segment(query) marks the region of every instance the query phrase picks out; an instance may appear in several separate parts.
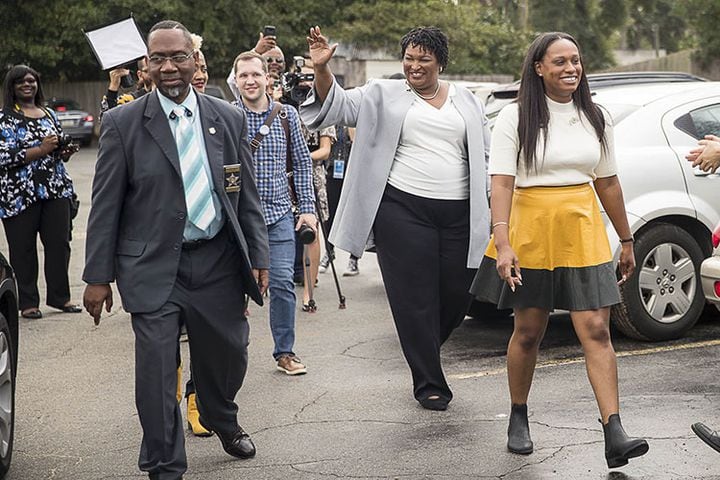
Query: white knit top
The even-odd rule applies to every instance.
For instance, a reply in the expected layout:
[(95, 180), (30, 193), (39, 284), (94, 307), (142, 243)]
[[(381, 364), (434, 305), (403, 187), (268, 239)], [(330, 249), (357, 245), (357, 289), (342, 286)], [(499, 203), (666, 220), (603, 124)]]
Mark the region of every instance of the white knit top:
[(466, 141), (467, 130), (465, 121), (452, 101), (457, 92), (451, 83), (447, 100), (439, 109), (418, 98), (411, 106), (404, 120), (399, 141), (388, 180), (389, 184), (405, 192), (426, 198), (449, 200), (463, 200), (469, 198), (469, 171)]
[(536, 160), (537, 170), (526, 171), (522, 151), (518, 161), (519, 138), (518, 133), (518, 103), (510, 104), (503, 108), (498, 116), (492, 133), (489, 164), (489, 175), (507, 175), (516, 176), (515, 185), (519, 187), (542, 186), (562, 186), (588, 183), (598, 178), (609, 177), (617, 174), (614, 150), (613, 131), (609, 115), (605, 110), (607, 153), (603, 151), (600, 141), (586, 116), (576, 110), (573, 102), (565, 103), (558, 103), (546, 97), (550, 115), (547, 144), (543, 153), (543, 138), (542, 131), (538, 138)]

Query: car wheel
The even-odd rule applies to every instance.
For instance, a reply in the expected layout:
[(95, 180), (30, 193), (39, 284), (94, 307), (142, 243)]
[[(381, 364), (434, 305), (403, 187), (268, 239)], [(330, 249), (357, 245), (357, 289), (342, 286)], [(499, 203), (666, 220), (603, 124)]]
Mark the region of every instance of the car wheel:
[(14, 429), (15, 397), (15, 354), (8, 322), (4, 316), (0, 313), (0, 478), (4, 477), (9, 468), (13, 449)]
[(703, 309), (704, 299), (700, 283), (699, 267), (704, 257), (701, 248), (688, 232), (671, 224), (659, 223), (636, 237), (635, 248), (636, 272), (621, 288), (623, 303), (612, 307), (612, 318), (619, 330), (630, 337), (642, 340), (666, 340), (680, 337), (696, 323)]

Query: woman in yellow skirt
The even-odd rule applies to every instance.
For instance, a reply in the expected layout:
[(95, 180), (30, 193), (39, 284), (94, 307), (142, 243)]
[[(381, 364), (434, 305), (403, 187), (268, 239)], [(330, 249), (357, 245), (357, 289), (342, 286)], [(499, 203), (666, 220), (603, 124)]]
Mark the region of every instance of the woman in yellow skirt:
[[(507, 362), (511, 403), (507, 448), (513, 453), (528, 454), (533, 451), (527, 416), (527, 401), (540, 345), (548, 323), (549, 313), (555, 309), (569, 310), (574, 328), (584, 350), (588, 376), (597, 400), (605, 437), (605, 456), (610, 468), (626, 465), (629, 459), (647, 453), (649, 444), (643, 439), (629, 438), (620, 423), (616, 356), (611, 342), (609, 328), (610, 306), (620, 302), (618, 284), (627, 280), (634, 270), (633, 240), (627, 219), (622, 192), (616, 173), (610, 116), (593, 103), (577, 42), (567, 33), (552, 32), (539, 35), (530, 46), (524, 64), (518, 101), (505, 107), (498, 116), (492, 136), (490, 157), (492, 237), (471, 289), (476, 298), (514, 309), (514, 330), (508, 346)], [(611, 251), (596, 199), (597, 194), (623, 245), (619, 261), (620, 280), (616, 277)]]

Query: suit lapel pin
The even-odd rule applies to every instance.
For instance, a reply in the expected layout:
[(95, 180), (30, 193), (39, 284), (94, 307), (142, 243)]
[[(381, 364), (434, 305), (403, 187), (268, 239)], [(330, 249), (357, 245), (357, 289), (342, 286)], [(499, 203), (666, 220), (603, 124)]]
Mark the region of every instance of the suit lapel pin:
[(216, 129), (214, 127), (210, 127), (208, 130), (211, 135), (214, 135), (216, 133)]

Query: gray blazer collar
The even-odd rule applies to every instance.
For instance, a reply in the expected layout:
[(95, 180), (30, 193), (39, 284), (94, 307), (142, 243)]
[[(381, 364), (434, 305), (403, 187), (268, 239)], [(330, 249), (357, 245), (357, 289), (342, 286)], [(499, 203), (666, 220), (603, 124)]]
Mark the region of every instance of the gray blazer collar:
[(144, 115), (146, 120), (145, 126), (149, 133), (161, 149), (177, 173), (181, 178), (181, 172), (176, 144), (169, 125), (169, 121), (164, 112), (157, 96), (158, 92), (154, 91), (147, 95), (147, 100)]

